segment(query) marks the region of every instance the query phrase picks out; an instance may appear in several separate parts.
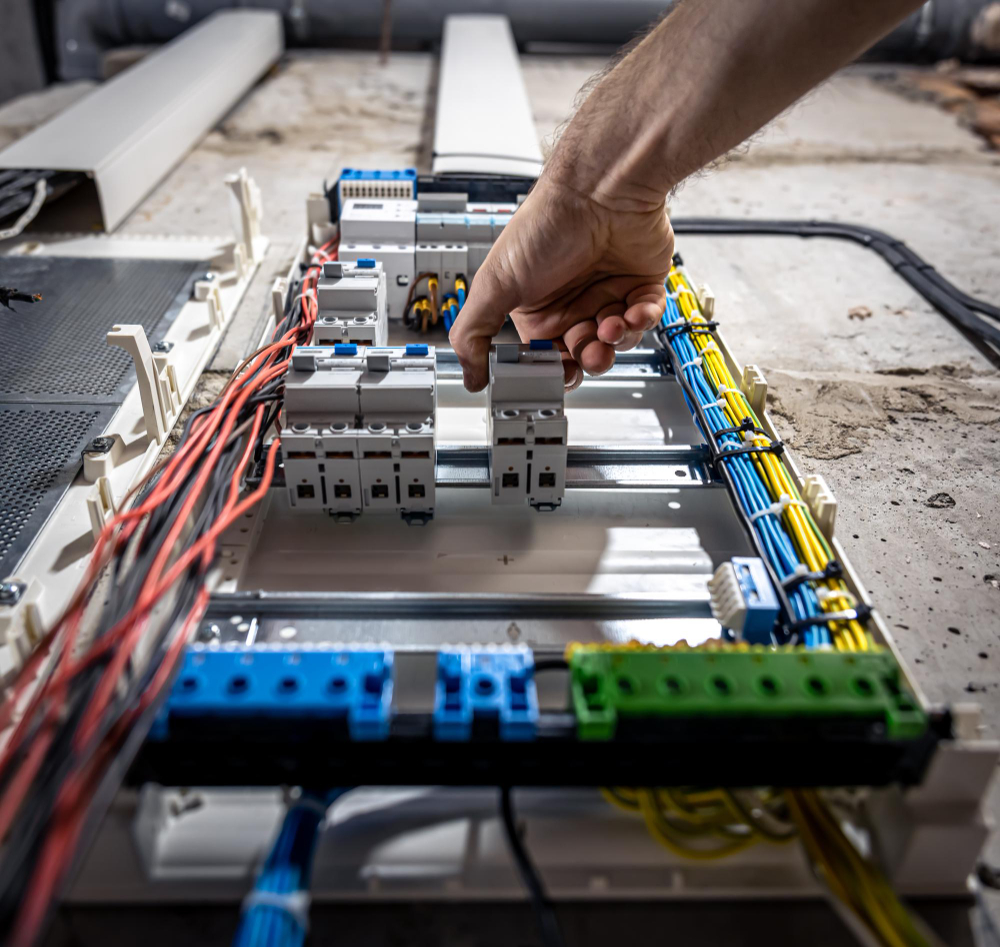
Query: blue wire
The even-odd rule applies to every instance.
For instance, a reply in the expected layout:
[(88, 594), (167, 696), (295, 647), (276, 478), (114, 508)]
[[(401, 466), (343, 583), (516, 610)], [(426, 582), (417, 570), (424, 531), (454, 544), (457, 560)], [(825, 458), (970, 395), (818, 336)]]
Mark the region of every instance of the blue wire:
[[(347, 790), (338, 789), (324, 797), (310, 796), (311, 804), (298, 804), (291, 807), (286, 814), (277, 837), (256, 881), (253, 891), (274, 895), (293, 895), (297, 892), (307, 892), (310, 885), (313, 861), (324, 809)], [(274, 905), (256, 904), (244, 911), (232, 947), (302, 947), (307, 932), (290, 912)]]
[[(801, 562), (793, 542), (784, 528), (779, 515), (766, 512), (752, 520), (752, 526), (760, 541), (760, 547), (780, 581), (792, 576)], [(772, 501), (766, 486), (749, 457), (744, 453), (723, 461), (731, 474), (736, 501), (747, 516), (769, 509)], [(704, 373), (699, 365), (691, 364), (681, 370), (696, 398), (712, 434), (731, 425), (723, 411), (717, 404), (718, 397), (711, 389)], [(796, 621), (823, 614), (815, 591), (809, 583), (801, 583), (788, 596)], [(669, 342), (681, 366), (700, 357), (689, 333), (677, 333)], [(830, 641), (827, 625), (817, 625), (806, 629), (802, 642), (808, 647), (828, 646)], [(667, 305), (661, 322), (664, 327), (683, 318), (676, 301), (670, 297), (668, 288)], [(720, 448), (743, 446), (741, 438), (732, 432), (715, 436)], [(700, 419), (685, 391), (684, 398), (702, 435), (708, 438)]]

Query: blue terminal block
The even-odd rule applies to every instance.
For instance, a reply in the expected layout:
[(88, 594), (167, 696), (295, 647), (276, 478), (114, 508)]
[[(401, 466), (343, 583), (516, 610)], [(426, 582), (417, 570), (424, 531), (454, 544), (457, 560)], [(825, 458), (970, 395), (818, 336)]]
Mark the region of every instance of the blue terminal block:
[(393, 652), (377, 650), (285, 649), (268, 650), (249, 648), (223, 649), (189, 648), (182, 668), (166, 704), (150, 736), (165, 739), (173, 722), (210, 720), (271, 719), (310, 721), (345, 721), (350, 738), (359, 741), (376, 741), (388, 738), (392, 714), (393, 682)]
[(752, 557), (733, 557), (732, 562), (746, 611), (742, 633), (743, 640), (749, 643), (767, 645), (772, 643), (772, 631), (780, 609), (777, 597), (764, 564), (760, 558)]
[(443, 741), (468, 741), (476, 735), (496, 736), (505, 741), (529, 741), (535, 738), (539, 713), (532, 652), (528, 649), (501, 652), (456, 649), (439, 652), (433, 719), (434, 738)]
[(336, 185), (337, 207), (338, 215), (346, 200), (353, 198), (364, 198), (390, 200), (413, 199), (417, 197), (417, 172), (414, 167), (388, 170), (343, 168)]

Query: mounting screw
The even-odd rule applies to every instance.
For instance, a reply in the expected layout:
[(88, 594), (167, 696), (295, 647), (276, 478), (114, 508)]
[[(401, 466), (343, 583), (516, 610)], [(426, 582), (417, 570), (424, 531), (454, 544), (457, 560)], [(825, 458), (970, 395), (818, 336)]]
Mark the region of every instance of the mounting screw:
[(198, 640), (203, 643), (210, 643), (221, 639), (221, 629), (216, 623), (205, 625), (199, 630), (198, 636)]
[(169, 353), (173, 348), (175, 343), (168, 341), (159, 341), (152, 346), (153, 352), (160, 353)]
[(107, 453), (114, 447), (114, 437), (99, 436), (93, 439), (85, 449), (85, 453)]
[(218, 274), (214, 271), (207, 271), (202, 277), (203, 280), (210, 281), (216, 281)]
[(25, 583), (19, 582), (8, 581), (0, 583), (0, 605), (4, 605), (8, 606), (15, 605), (21, 598), (26, 588)]

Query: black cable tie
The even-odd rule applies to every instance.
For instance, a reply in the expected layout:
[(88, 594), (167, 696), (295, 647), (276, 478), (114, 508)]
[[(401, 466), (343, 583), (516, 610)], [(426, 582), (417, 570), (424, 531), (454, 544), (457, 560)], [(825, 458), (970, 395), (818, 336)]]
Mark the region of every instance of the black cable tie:
[(837, 559), (831, 559), (823, 570), (811, 572), (796, 573), (781, 581), (782, 587), (788, 592), (792, 591), (805, 581), (820, 581), (832, 579), (839, 579), (843, 577), (843, 568)]
[(728, 458), (753, 453), (772, 453), (780, 457), (784, 450), (784, 445), (782, 441), (778, 440), (766, 446), (751, 446), (740, 448), (733, 448), (719, 451), (713, 458), (712, 463), (716, 464), (720, 461)]
[(674, 339), (683, 334), (689, 333), (693, 335), (710, 335), (715, 328), (719, 325), (719, 322), (714, 320), (707, 320), (699, 323), (687, 322), (684, 325), (664, 327), (664, 331), (668, 342), (672, 342)]
[(794, 621), (785, 626), (787, 634), (795, 634), (808, 628), (833, 622), (855, 620), (863, 624), (869, 620), (872, 612), (871, 607), (863, 603), (858, 603), (852, 610), (843, 610), (855, 613), (851, 617), (839, 618), (832, 617), (828, 614)]
[(674, 266), (683, 266), (684, 264), (683, 259), (680, 254), (675, 252), (672, 258), (672, 262)]
[(769, 436), (766, 431), (754, 425), (752, 419), (748, 417), (742, 420), (739, 426), (733, 426), (721, 428), (712, 432), (715, 437), (731, 433), (735, 434), (740, 433), (755, 433), (764, 436)]

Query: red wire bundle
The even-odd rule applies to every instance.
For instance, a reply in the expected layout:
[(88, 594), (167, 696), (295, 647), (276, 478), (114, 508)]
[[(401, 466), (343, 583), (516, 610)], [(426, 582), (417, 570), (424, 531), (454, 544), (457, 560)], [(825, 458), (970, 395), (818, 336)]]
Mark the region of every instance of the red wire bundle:
[[(176, 545), (203, 496), (221, 454), (233, 437), (244, 436), (235, 426), (246, 401), (289, 368), (291, 347), (308, 342), (317, 316), (316, 285), (323, 263), (337, 258), (335, 239), (315, 252), (301, 283), (302, 320), (243, 361), (211, 410), (194, 421), (189, 436), (162, 466), (162, 475), (140, 504), (116, 515), (100, 533), (86, 573), (72, 600), (18, 674), (0, 708), (0, 731), (6, 728), (53, 645), (59, 641), (59, 652), (45, 680), (37, 687), (0, 756), (0, 779), (7, 773), (40, 712), (43, 716), (33, 739), (0, 798), (0, 842), (6, 836), (32, 786), (63, 718), (69, 685), (76, 675), (110, 653), (107, 663), (73, 736), (73, 749), (82, 755), (93, 750), (60, 787), (43, 847), (14, 926), (10, 947), (27, 947), (35, 942), (50, 902), (69, 865), (86, 816), (89, 800), (133, 725), (164, 689), (208, 603), (209, 593), (204, 584), (140, 700), (101, 737), (100, 727), (122, 676), (149, 626), (154, 607), (197, 560), (204, 574), (214, 558), (219, 535), (264, 497), (272, 480), (280, 441), (275, 437), (268, 448), (263, 476), (257, 488), (240, 501), (241, 483), (259, 437), (266, 412), (265, 404), (258, 405), (219, 518), (189, 547), (172, 561)], [(81, 656), (74, 657), (84, 614), (104, 569), (115, 557), (122, 556), (144, 520), (193, 475), (193, 483), (166, 537), (162, 541), (130, 611)], [(156, 469), (130, 492), (128, 500), (156, 473)]]

